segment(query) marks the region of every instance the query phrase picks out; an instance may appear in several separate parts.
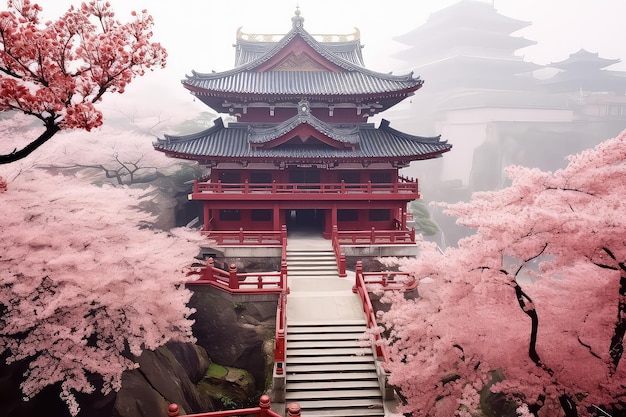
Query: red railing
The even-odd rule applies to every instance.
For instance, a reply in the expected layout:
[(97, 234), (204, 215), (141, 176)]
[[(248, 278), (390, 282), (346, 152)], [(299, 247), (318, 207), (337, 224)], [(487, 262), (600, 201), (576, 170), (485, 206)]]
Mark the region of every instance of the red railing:
[(206, 285), (218, 288), (230, 293), (280, 293), (286, 286), (286, 262), (281, 263), (281, 270), (277, 272), (265, 272), (239, 273), (235, 264), (230, 264), (228, 271), (215, 267), (213, 258), (209, 258), (205, 266), (192, 269), (187, 275), (199, 275), (199, 279), (185, 282), (187, 286)]
[[(372, 305), (369, 295), (370, 288), (367, 286), (377, 285), (384, 290), (408, 291), (417, 289), (417, 281), (414, 275), (406, 272), (395, 272), (391, 271), (377, 272), (363, 272), (362, 261), (357, 261), (355, 271), (355, 284), (353, 287), (353, 292), (359, 295), (367, 321), (367, 327), (370, 329), (377, 329), (378, 325), (376, 319), (375, 311)], [(385, 349), (381, 342), (382, 338), (380, 332), (374, 331), (376, 357), (383, 362), (383, 366), (389, 360)]]
[[(284, 370), (286, 342), (286, 322), (287, 324), (286, 310), (287, 296), (289, 292), (289, 287), (285, 285), (279, 297), (276, 316), (275, 334), (274, 353), (274, 360), (277, 374), (282, 375)], [(281, 269), (284, 265), (285, 275), (285, 280), (287, 276), (286, 248), (287, 246), (287, 239), (285, 235), (282, 242)]]
[[(371, 302), (364, 278), (363, 273), (362, 261), (357, 261), (356, 268), (355, 284), (353, 287), (353, 292), (357, 294), (361, 301), (365, 315), (366, 315), (367, 325), (368, 329), (374, 329), (378, 328), (375, 312)], [(388, 360), (387, 354), (382, 344), (382, 337), (380, 332), (374, 332), (375, 344), (375, 352), (378, 360), (383, 361), (383, 369)]]
[(373, 183), (369, 181), (366, 183), (346, 183), (342, 181), (338, 183), (250, 183), (246, 181), (242, 183), (203, 182), (198, 180), (194, 181), (193, 194), (202, 193), (229, 194), (237, 193), (242, 194), (290, 194), (299, 193), (308, 194), (312, 193), (321, 194), (375, 194), (379, 193), (400, 194), (417, 194), (419, 193), (417, 180), (411, 180), (403, 177), (399, 177), (400, 181), (391, 183)]
[(412, 244), (416, 243), (415, 238), (415, 229), (407, 230), (377, 230), (373, 227), (368, 231), (338, 231), (338, 240), (340, 244)]
[(203, 234), (219, 245), (239, 245), (262, 246), (276, 246), (281, 245), (282, 239), (286, 237), (286, 229), (284, 225), (280, 231), (244, 231), (243, 227), (236, 231), (215, 231), (211, 230), (207, 231), (203, 231)]
[(346, 259), (345, 255), (341, 251), (340, 244), (338, 238), (338, 230), (336, 225), (333, 225), (331, 238), (333, 249), (337, 263), (338, 267), (338, 277), (347, 277), (346, 268)]
[(206, 261), (206, 265), (192, 269), (187, 275), (199, 275), (198, 279), (186, 282), (186, 286), (207, 285), (212, 286), (223, 290), (230, 293), (265, 293), (280, 294), (288, 290), (287, 279), (287, 264), (286, 257), (287, 237), (286, 228), (284, 225), (280, 233), (282, 238), (279, 241), (281, 248), (281, 260), (280, 271), (276, 272), (263, 272), (239, 273), (235, 264), (230, 264), (226, 270), (225, 265), (221, 264), (221, 268), (215, 266), (216, 262), (211, 257)]
[[(220, 417), (243, 416), (270, 417), (282, 417), (282, 415), (275, 412), (270, 409), (271, 405), (269, 395), (262, 395), (259, 401), (259, 407), (234, 410), (220, 411), (195, 414), (186, 414), (187, 417)], [(287, 408), (287, 417), (301, 417), (301, 412), (300, 405), (297, 403), (290, 403)], [(168, 408), (168, 417), (180, 417), (180, 411), (177, 404), (170, 404)]]

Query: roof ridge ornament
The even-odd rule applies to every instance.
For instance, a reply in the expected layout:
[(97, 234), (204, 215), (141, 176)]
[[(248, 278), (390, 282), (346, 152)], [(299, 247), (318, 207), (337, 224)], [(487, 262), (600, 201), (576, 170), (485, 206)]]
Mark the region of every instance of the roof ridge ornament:
[(300, 16), (301, 12), (298, 4), (296, 7), (295, 14), (292, 18), (292, 25), (294, 29), (299, 29), (303, 28), (303, 26), (304, 18)]
[(309, 116), (310, 112), (310, 105), (308, 100), (304, 99), (298, 103), (298, 112), (299, 116)]

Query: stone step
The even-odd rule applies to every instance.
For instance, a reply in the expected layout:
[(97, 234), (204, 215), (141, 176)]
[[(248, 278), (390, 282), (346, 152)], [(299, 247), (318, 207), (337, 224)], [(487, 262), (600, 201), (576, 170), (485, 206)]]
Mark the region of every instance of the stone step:
[(297, 400), (301, 408), (303, 416), (349, 416), (380, 416), (384, 415), (383, 404), (381, 399), (367, 398), (354, 400), (346, 399), (318, 400), (319, 401), (311, 400)]
[(365, 323), (358, 323), (351, 325), (340, 325), (332, 324), (326, 325), (322, 324), (316, 325), (298, 325), (288, 324), (287, 329), (288, 333), (292, 334), (301, 333), (315, 334), (320, 333), (345, 333), (364, 332), (368, 329)]
[(326, 384), (345, 381), (346, 382), (352, 381), (363, 382), (369, 382), (374, 381), (378, 384), (376, 372), (366, 371), (360, 371), (356, 371), (335, 373), (325, 373), (321, 372), (309, 373), (294, 373), (292, 374), (288, 373), (286, 379), (289, 384), (293, 383), (310, 382), (318, 382), (321, 384)]
[(298, 401), (315, 399), (313, 400), (339, 399), (365, 399), (370, 398), (377, 399), (380, 395), (380, 391), (377, 389), (353, 389), (338, 389), (334, 389), (334, 387), (329, 387), (325, 390), (319, 390), (292, 392), (288, 391), (286, 394), (286, 399), (291, 400), (297, 398)]
[(309, 348), (294, 348), (292, 345), (288, 345), (289, 352), (287, 354), (288, 359), (298, 356), (302, 357), (323, 356), (337, 356), (341, 355), (348, 356), (361, 356), (368, 353), (368, 349), (371, 352), (371, 348), (352, 347), (336, 348), (321, 348), (318, 346), (312, 346)]
[(286, 343), (288, 349), (318, 349), (347, 348), (353, 348), (358, 345), (352, 340), (344, 340), (340, 341), (332, 340), (325, 341), (291, 341)]
[(335, 356), (331, 355), (325, 356), (291, 356), (289, 352), (287, 352), (288, 363), (292, 365), (311, 364), (309, 365), (325, 364), (329, 365), (340, 364), (367, 364), (374, 363), (373, 357), (372, 355), (366, 356), (362, 355), (346, 356)]
[(324, 333), (316, 334), (290, 334), (287, 331), (287, 342), (294, 341), (310, 341), (314, 340), (318, 341), (323, 340), (347, 340), (358, 341), (362, 340), (363, 336), (363, 332), (357, 332)]
[(350, 372), (376, 372), (375, 362), (355, 363), (347, 363), (331, 364), (327, 363), (309, 364), (299, 364), (287, 362), (285, 367), (288, 374), (312, 373), (330, 373), (337, 372), (335, 373)]
[(287, 391), (326, 391), (330, 389), (334, 391), (348, 390), (358, 388), (379, 390), (378, 381), (374, 379), (362, 380), (351, 379), (353, 380), (335, 381), (304, 381), (300, 382), (288, 380), (289, 385)]

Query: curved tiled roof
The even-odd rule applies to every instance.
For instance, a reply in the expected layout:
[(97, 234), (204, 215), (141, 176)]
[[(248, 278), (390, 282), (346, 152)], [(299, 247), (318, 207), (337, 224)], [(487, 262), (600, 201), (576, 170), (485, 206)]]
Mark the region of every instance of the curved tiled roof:
[(287, 95), (342, 95), (365, 94), (380, 94), (410, 89), (421, 84), (421, 80), (407, 77), (400, 77), (393, 79), (383, 78), (360, 72), (279, 71), (255, 72), (240, 71), (226, 76), (202, 75), (196, 75), (184, 83), (197, 89), (215, 92), (272, 95), (282, 96)]
[[(274, 160), (281, 159), (314, 161), (330, 159), (348, 161), (381, 160), (414, 160), (435, 158), (450, 150), (452, 146), (448, 144), (439, 137), (424, 137), (405, 134), (389, 127), (388, 121), (383, 121), (378, 129), (372, 124), (353, 125), (355, 139), (358, 146), (351, 149), (338, 149), (322, 144), (318, 146), (279, 146), (269, 149), (250, 147), (251, 137), (255, 134), (247, 123), (234, 123), (225, 128), (222, 120), (218, 119), (213, 127), (201, 132), (191, 135), (177, 137), (168, 135), (154, 144), (155, 149), (179, 158), (199, 160)], [(340, 135), (341, 129), (347, 126), (341, 126), (334, 129), (334, 135)], [(268, 125), (264, 129), (271, 130), (272, 126)]]
[[(335, 52), (324, 43), (317, 40), (300, 26), (295, 26), (281, 40), (275, 43), (263, 54), (262, 45), (257, 48), (258, 57), (240, 66), (227, 71), (216, 73), (199, 73), (195, 71), (182, 82), (188, 88), (202, 94), (203, 90), (209, 93), (234, 93), (276, 95), (354, 95), (381, 94), (418, 89), (423, 81), (411, 73), (404, 75), (394, 75), (375, 72), (342, 57), (342, 55)], [(325, 59), (344, 70), (343, 72), (309, 71), (253, 71), (265, 63), (278, 53), (297, 35)]]
[(274, 126), (250, 126), (248, 130), (249, 132), (249, 142), (257, 144), (268, 142), (278, 138), (294, 129), (299, 125), (305, 123), (310, 125), (323, 134), (339, 142), (353, 144), (358, 143), (358, 129), (356, 125), (340, 126), (334, 126), (317, 119), (307, 112), (306, 114), (300, 114)]

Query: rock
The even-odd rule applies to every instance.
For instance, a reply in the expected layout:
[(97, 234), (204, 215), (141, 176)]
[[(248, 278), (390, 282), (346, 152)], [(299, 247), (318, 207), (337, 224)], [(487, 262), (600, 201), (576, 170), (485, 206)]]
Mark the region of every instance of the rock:
[(264, 387), (267, 379), (267, 373), (273, 363), (273, 357), (267, 355), (264, 346), (268, 340), (273, 340), (274, 333), (277, 300), (241, 302), (224, 292), (209, 287), (195, 288), (189, 306), (195, 308), (196, 312), (192, 317), (195, 321), (193, 328), (194, 335), (198, 338), (197, 344), (204, 348), (213, 362), (230, 367), (244, 369), (251, 373), (258, 387)]
[(204, 349), (189, 343), (170, 343), (153, 351), (145, 351), (137, 360), (140, 365), (139, 369), (125, 372), (123, 376), (122, 389), (118, 392), (114, 410), (112, 417), (167, 417), (167, 408), (170, 403), (177, 403), (182, 413), (194, 413), (211, 411), (215, 409), (212, 401), (209, 397), (201, 395), (196, 383), (201, 380), (209, 366), (209, 359)]
[(245, 370), (230, 367), (226, 367), (215, 364), (211, 364), (205, 377), (199, 385), (200, 390), (203, 395), (209, 396), (217, 399), (221, 401), (223, 408), (228, 409), (256, 406), (256, 387), (253, 376)]

